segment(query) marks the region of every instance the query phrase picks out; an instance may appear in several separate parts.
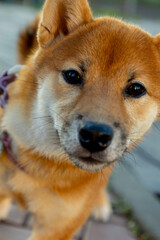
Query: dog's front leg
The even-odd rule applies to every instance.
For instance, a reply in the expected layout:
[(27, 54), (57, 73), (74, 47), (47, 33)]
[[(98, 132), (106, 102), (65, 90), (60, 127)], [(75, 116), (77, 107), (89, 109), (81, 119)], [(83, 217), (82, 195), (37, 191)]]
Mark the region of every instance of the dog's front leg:
[(29, 210), (34, 214), (34, 226), (33, 233), (29, 240), (70, 240), (75, 233), (81, 226), (85, 221), (89, 215), (92, 209), (94, 203), (92, 203), (90, 199), (94, 199), (94, 198), (87, 196), (82, 193), (81, 192), (81, 196), (76, 190), (76, 193), (72, 194), (65, 193), (61, 194), (54, 193), (46, 189), (47, 190), (39, 191), (40, 192), (35, 191), (34, 194), (28, 203)]
[[(64, 235), (65, 236), (60, 236), (59, 233), (49, 234), (48, 232), (44, 233), (40, 231), (34, 231), (32, 235), (28, 240), (71, 240), (72, 238), (72, 236)], [(64, 232), (64, 234), (68, 234), (66, 233)], [(47, 229), (46, 230), (47, 232)], [(63, 232), (63, 229), (62, 230)]]
[(109, 197), (106, 191), (106, 189), (101, 189), (95, 205), (92, 212), (92, 216), (95, 220), (100, 221), (107, 222), (110, 218), (112, 214), (112, 209)]
[(10, 198), (2, 197), (0, 195), (0, 220), (4, 220), (6, 217), (9, 211), (11, 203), (11, 199)]

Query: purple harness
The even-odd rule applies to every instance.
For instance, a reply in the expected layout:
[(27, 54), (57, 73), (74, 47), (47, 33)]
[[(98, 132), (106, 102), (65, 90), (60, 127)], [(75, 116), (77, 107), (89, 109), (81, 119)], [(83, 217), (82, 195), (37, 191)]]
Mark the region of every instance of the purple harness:
[[(0, 78), (0, 106), (4, 109), (8, 102), (9, 98), (7, 90), (7, 86), (15, 81), (16, 77), (16, 73), (20, 71), (21, 66), (17, 66), (12, 69), (8, 71), (5, 72)], [(9, 135), (6, 131), (5, 131), (0, 134), (0, 140), (2, 143), (2, 148), (4, 148), (6, 152), (8, 157), (14, 165), (20, 169), (20, 170), (24, 171), (24, 169), (17, 160), (17, 158), (14, 154), (12, 150), (12, 141)], [(0, 150), (0, 155), (1, 153), (1, 148)]]
[(8, 96), (7, 89), (6, 89), (9, 84), (15, 81), (16, 76), (14, 74), (12, 75), (8, 75), (8, 72), (5, 72), (0, 78), (0, 104), (2, 108), (4, 108), (8, 102), (8, 98), (9, 98)]

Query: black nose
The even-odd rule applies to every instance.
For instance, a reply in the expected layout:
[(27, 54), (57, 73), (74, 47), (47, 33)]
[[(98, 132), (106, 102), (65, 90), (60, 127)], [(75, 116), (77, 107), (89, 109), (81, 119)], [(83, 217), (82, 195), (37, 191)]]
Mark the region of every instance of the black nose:
[(79, 140), (81, 144), (81, 146), (88, 150), (88, 151), (92, 153), (97, 152), (103, 151), (111, 144), (113, 137), (113, 128), (108, 125), (102, 124), (98, 124), (94, 122), (86, 122), (79, 132)]

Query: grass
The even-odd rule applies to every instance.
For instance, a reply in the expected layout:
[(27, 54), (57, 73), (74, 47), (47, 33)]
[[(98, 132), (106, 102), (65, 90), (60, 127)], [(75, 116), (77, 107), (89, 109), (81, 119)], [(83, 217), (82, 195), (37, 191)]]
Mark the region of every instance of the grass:
[(140, 17), (136, 15), (130, 15), (126, 13), (123, 13), (117, 10), (110, 8), (111, 9), (107, 8), (103, 8), (99, 7), (100, 8), (95, 7), (97, 8), (92, 7), (92, 10), (93, 14), (95, 17), (108, 16), (114, 17), (122, 19), (140, 19)]
[(139, 0), (139, 2), (143, 4), (143, 5), (155, 7), (160, 7), (160, 1), (158, 0)]
[(153, 240), (139, 225), (131, 209), (124, 201), (118, 201), (120, 200), (112, 202), (112, 206), (114, 211), (117, 215), (124, 216), (127, 220), (128, 227), (131, 232), (140, 240)]
[(120, 15), (120, 12), (112, 9), (104, 8), (96, 8), (92, 7), (92, 11), (95, 17), (96, 16), (109, 16), (116, 17), (120, 17), (121, 13)]
[[(160, 8), (160, 1), (158, 0), (137, 0), (137, 4), (143, 4), (145, 6), (150, 6), (155, 7), (159, 6)], [(108, 3), (107, 2), (117, 3), (124, 4), (124, 0), (104, 0), (106, 1), (102, 0), (104, 1), (98, 0), (100, 1), (97, 0), (97, 2), (98, 2), (102, 3), (100, 2), (106, 3), (104, 2)]]

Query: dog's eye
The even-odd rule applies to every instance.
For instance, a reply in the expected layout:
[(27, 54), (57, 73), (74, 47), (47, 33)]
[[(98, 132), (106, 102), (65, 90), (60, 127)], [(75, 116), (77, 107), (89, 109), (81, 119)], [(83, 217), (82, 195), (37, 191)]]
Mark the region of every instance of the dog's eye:
[(135, 98), (139, 98), (144, 95), (147, 93), (145, 92), (147, 92), (145, 88), (142, 84), (138, 83), (133, 83), (133, 84), (126, 88), (124, 94), (125, 92), (125, 96), (129, 96)]
[(77, 71), (73, 70), (66, 70), (62, 72), (63, 77), (64, 79), (68, 84), (81, 86), (83, 83), (83, 79)]

